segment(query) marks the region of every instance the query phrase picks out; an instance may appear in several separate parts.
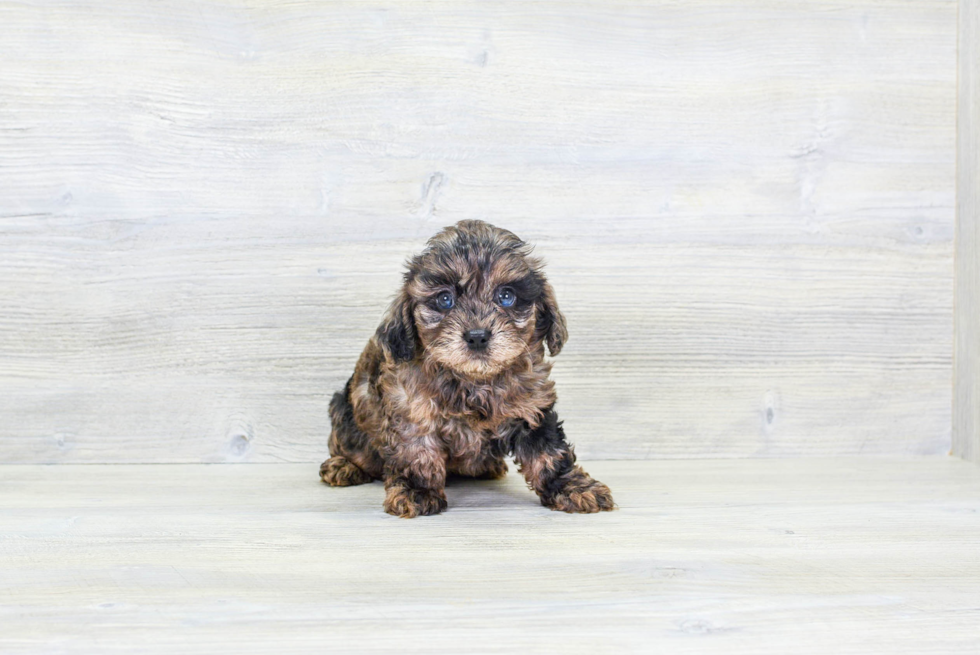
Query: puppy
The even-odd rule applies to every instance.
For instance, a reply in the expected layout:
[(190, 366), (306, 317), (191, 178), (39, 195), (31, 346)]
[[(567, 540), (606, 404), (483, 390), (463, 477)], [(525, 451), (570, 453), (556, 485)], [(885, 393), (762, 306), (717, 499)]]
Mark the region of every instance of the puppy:
[(408, 260), (403, 286), (358, 360), (352, 377), (330, 403), (332, 430), (329, 440), (330, 458), (320, 466), (321, 479), (331, 486), (351, 486), (382, 478), (386, 492), (384, 511), (405, 518), (439, 513), (448, 507), (444, 488), (448, 473), (486, 479), (502, 478), (508, 470), (503, 457), (512, 453), (526, 481), (547, 508), (569, 512), (596, 512), (615, 508), (609, 487), (591, 478), (579, 465), (553, 408), (556, 396), (544, 347), (557, 356), (567, 338), (566, 324), (538, 259), (529, 256), (530, 247), (511, 232), (471, 219), (444, 229), (428, 242), (422, 253)]

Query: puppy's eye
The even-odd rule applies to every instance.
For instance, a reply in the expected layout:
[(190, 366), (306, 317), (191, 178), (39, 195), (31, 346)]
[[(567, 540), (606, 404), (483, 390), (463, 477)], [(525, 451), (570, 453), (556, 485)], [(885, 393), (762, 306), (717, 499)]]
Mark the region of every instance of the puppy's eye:
[(441, 292), (436, 298), (436, 304), (438, 308), (445, 311), (450, 309), (454, 306), (455, 302), (453, 294), (449, 292)]
[(500, 305), (504, 307), (509, 307), (515, 304), (517, 297), (513, 289), (509, 287), (503, 287), (497, 290), (497, 300)]

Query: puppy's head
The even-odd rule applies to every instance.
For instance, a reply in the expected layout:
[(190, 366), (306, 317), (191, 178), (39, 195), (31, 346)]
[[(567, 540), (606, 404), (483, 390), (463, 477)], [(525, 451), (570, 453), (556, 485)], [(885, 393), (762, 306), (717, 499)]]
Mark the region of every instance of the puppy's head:
[(378, 330), (379, 341), (392, 359), (404, 361), (417, 359), (434, 362), (472, 379), (485, 379), (501, 372), (523, 355), (543, 350), (545, 343), (551, 355), (557, 355), (567, 338), (565, 319), (558, 309), (553, 290), (543, 275), (541, 261), (529, 256), (530, 247), (512, 233), (480, 221), (470, 220), (448, 227), (430, 239), (422, 253), (409, 260), (404, 285)]

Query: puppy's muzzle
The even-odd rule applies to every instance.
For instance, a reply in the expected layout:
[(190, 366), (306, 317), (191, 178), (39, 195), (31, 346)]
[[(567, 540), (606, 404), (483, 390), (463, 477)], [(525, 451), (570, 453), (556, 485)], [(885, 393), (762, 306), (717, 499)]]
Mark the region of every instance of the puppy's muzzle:
[(482, 351), (487, 348), (490, 336), (489, 330), (480, 328), (469, 330), (464, 333), (464, 339), (466, 342), (469, 349), (473, 351)]

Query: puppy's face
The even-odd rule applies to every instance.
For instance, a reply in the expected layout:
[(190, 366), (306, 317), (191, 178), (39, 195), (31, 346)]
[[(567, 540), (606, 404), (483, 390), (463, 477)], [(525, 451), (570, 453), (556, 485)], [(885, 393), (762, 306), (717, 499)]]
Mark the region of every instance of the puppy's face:
[(427, 358), (472, 378), (485, 378), (501, 371), (534, 346), (534, 333), (537, 321), (536, 304), (543, 292), (541, 280), (519, 253), (505, 250), (494, 252), (490, 247), (462, 248), (452, 242), (451, 247), (428, 253), (421, 271), (409, 282), (409, 293), (415, 301), (414, 316), (418, 339)]
[(547, 343), (552, 354), (557, 354), (567, 336), (563, 317), (558, 310), (551, 288), (540, 269), (540, 262), (528, 256), (530, 248), (513, 234), (480, 221), (463, 221), (444, 230), (431, 239), (422, 253), (409, 261), (404, 288), (378, 332), (382, 342), (397, 359), (405, 360), (419, 358), (439, 364), (471, 379), (487, 379), (506, 369), (524, 354), (530, 355)]

